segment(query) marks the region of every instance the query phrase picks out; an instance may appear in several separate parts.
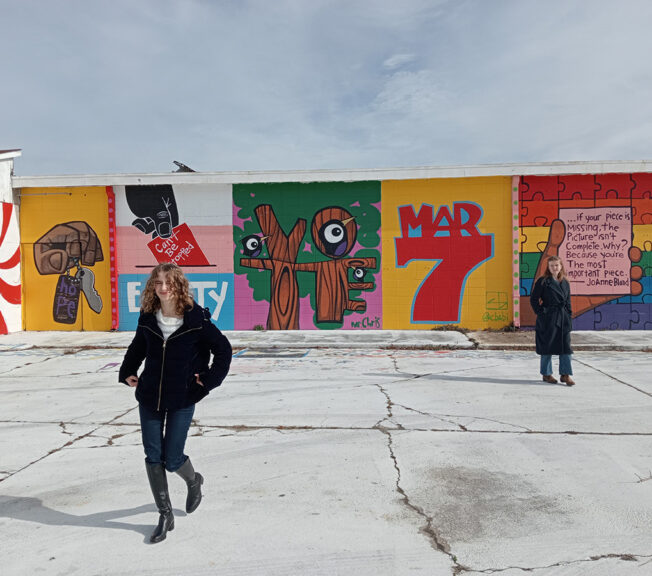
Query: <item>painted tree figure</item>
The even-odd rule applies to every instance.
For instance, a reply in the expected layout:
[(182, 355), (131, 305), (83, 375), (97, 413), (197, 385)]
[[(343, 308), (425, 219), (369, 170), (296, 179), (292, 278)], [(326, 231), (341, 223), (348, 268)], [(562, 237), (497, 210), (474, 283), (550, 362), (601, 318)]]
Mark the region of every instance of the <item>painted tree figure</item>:
[(297, 256), (306, 227), (306, 221), (302, 219), (297, 220), (289, 236), (283, 232), (270, 205), (261, 205), (255, 208), (255, 214), (262, 232), (266, 237), (266, 242), (269, 255), (267, 259), (252, 258), (240, 260), (241, 265), (245, 267), (271, 270), (271, 297), (269, 313), (267, 323), (267, 329), (274, 330), (294, 330), (299, 329), (299, 293), (295, 270)]
[(364, 270), (376, 267), (376, 258), (362, 258), (341, 260), (354, 248), (357, 235), (357, 226), (353, 217), (349, 212), (339, 207), (329, 207), (321, 210), (314, 215), (311, 230), (315, 247), (333, 260), (298, 264), (296, 270), (314, 272), (316, 276), (316, 309), (318, 322), (342, 322), (345, 310), (364, 312), (366, 308), (366, 302), (359, 300), (349, 300), (349, 289), (372, 290), (375, 284), (369, 282), (348, 282), (348, 269), (356, 270), (360, 281), (364, 276)]
[[(342, 322), (345, 310), (360, 312), (366, 311), (366, 301), (349, 299), (349, 289), (369, 290), (374, 288), (373, 282), (361, 282), (366, 269), (375, 268), (376, 258), (355, 258), (342, 260), (356, 244), (357, 226), (352, 215), (341, 207), (324, 208), (315, 214), (311, 229), (315, 248), (331, 259), (326, 261), (297, 263), (297, 257), (305, 231), (306, 223), (305, 219), (298, 219), (289, 235), (283, 232), (270, 205), (259, 205), (254, 211), (261, 230), (266, 240), (269, 258), (265, 259), (255, 258), (241, 259), (240, 264), (245, 267), (270, 270), (272, 274), (270, 305), (267, 328), (272, 330), (299, 329), (299, 293), (296, 272), (311, 272), (316, 274), (316, 302), (317, 322)], [(354, 282), (349, 282), (348, 269), (354, 269)]]

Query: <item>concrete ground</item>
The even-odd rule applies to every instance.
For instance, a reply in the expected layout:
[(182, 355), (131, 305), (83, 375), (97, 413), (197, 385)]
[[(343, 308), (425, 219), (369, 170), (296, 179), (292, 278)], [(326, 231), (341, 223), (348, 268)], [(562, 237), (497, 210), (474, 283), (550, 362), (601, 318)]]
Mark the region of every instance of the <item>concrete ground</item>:
[(2, 574), (89, 575), (436, 575), (466, 574), (620, 576), (652, 574), (652, 428), (651, 333), (573, 333), (575, 388), (540, 382), (537, 356), (530, 350), (532, 334), (433, 332), (376, 333), (226, 333), (238, 350), (225, 384), (198, 405), (186, 450), (206, 479), (203, 503), (190, 517), (183, 512), (185, 486), (175, 474), (169, 479), (177, 526), (160, 545), (146, 544), (157, 517), (145, 475), (134, 391), (117, 383), (117, 370), (131, 333), (20, 333), (0, 337), (0, 569)]

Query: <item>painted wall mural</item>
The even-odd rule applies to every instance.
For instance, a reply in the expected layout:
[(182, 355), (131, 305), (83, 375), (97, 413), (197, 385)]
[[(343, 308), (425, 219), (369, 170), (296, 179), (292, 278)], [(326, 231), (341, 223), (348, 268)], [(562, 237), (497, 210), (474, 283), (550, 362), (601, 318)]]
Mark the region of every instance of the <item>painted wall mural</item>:
[(39, 188), (22, 191), (20, 220), (24, 278), (23, 288), (25, 330), (109, 330), (112, 326), (113, 299), (111, 289), (111, 261), (113, 249), (109, 234), (109, 215), (110, 191), (103, 187), (77, 187), (73, 188)]
[(525, 329), (535, 324), (528, 296), (549, 255), (558, 254), (565, 260), (572, 286), (575, 329), (652, 329), (652, 174), (607, 174), (510, 178), (504, 177), (313, 183), (200, 184), (23, 189), (21, 196), (20, 253), (15, 207), (3, 203), (0, 231), (0, 333), (23, 327), (28, 330), (134, 330), (138, 318), (141, 291), (153, 265), (172, 260), (184, 268), (199, 304), (209, 308), (214, 322), (222, 329), (424, 329), (458, 326), (470, 329), (505, 328), (516, 318)]
[(252, 329), (256, 327), (279, 330), (351, 328), (382, 328), (381, 308), (380, 247), (380, 182), (355, 182), (355, 183), (271, 184), (234, 185), (233, 194), (233, 239), (235, 247), (234, 266), (236, 277), (236, 329)]
[[(652, 174), (603, 174), (598, 175), (523, 177), (520, 185), (521, 233), (520, 274), (521, 296), (529, 296), (534, 280), (544, 272), (547, 256), (558, 255), (564, 260), (571, 285), (574, 329), (652, 329)], [(533, 326), (535, 319), (527, 298), (521, 300), (521, 326)]]
[(58, 323), (76, 324), (80, 297), (82, 293), (90, 309), (97, 314), (101, 313), (104, 304), (95, 286), (95, 275), (91, 267), (104, 258), (101, 244), (95, 232), (89, 224), (82, 220), (56, 224), (33, 244), (34, 262), (38, 273), (42, 275), (58, 274), (57, 283), (53, 297), (53, 320)]
[(231, 185), (141, 185), (135, 186), (114, 187), (116, 202), (118, 257), (118, 288), (120, 304), (120, 330), (134, 330), (139, 316), (140, 296), (152, 268), (159, 262), (174, 262), (182, 267), (189, 280), (198, 304), (209, 309), (213, 320), (221, 329), (234, 329), (234, 304), (231, 213)]
[(0, 203), (0, 335), (21, 330), (20, 240), (15, 208), (13, 204), (7, 203)]
[(383, 182), (383, 281), (383, 325), (389, 329), (421, 328), (446, 324), (459, 324), (468, 328), (503, 327), (512, 321), (512, 307), (510, 295), (510, 250), (511, 182), (509, 178), (474, 178), (470, 179), (443, 179)]

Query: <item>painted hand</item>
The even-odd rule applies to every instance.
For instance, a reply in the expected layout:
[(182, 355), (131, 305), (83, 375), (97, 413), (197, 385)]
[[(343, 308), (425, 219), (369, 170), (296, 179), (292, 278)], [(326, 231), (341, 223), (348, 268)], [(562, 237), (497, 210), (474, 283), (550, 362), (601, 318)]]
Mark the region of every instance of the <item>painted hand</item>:
[[(559, 256), (559, 249), (564, 240), (566, 233), (566, 227), (563, 221), (556, 218), (551, 225), (548, 240), (540, 258), (533, 282), (544, 274), (549, 256)], [(622, 294), (605, 294), (601, 295), (572, 295), (571, 299), (574, 318), (583, 313), (612, 300), (620, 298)], [(643, 287), (639, 281), (643, 274), (643, 270), (639, 265), (632, 265), (630, 272), (631, 277), (630, 288), (631, 295), (641, 294)], [(521, 321), (524, 326), (535, 325), (536, 317), (528, 304), (523, 308)], [(632, 264), (638, 263), (641, 259), (642, 253), (638, 247), (632, 246), (627, 253)]]

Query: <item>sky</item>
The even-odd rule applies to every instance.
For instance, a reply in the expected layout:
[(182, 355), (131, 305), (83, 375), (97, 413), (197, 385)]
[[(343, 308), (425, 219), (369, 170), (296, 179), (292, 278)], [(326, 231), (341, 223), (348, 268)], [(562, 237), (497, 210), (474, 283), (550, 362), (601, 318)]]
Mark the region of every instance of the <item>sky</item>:
[(0, 149), (23, 149), (15, 164), (16, 175), (155, 173), (175, 171), (174, 159), (204, 172), (378, 168), (591, 160), (639, 160), (652, 158), (652, 2), (645, 0), (262, 0), (0, 0), (2, 72), (0, 95)]

